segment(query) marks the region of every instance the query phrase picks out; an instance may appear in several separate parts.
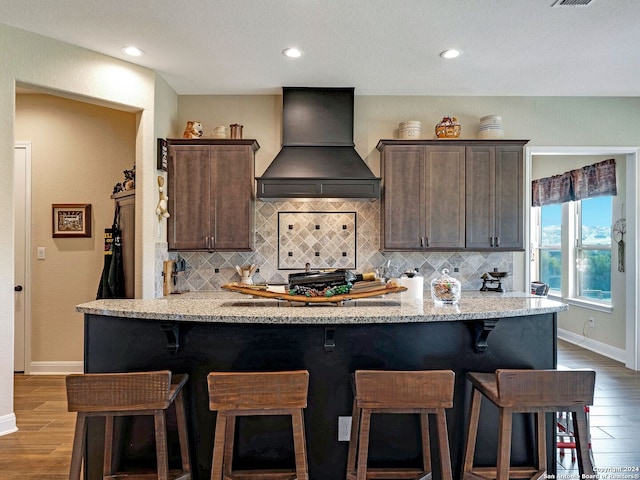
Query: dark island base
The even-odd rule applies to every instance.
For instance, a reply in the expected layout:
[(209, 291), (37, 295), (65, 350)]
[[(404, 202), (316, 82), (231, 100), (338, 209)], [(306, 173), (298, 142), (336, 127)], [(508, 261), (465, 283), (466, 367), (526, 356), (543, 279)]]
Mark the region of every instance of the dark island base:
[[(349, 376), (357, 369), (415, 370), (422, 369), (453, 369), (457, 375), (454, 406), (447, 414), (454, 479), (460, 475), (471, 387), (464, 377), (468, 371), (492, 372), (497, 368), (554, 368), (556, 364), (556, 314), (549, 314), (500, 319), (487, 338), (486, 351), (478, 353), (476, 323), (463, 321), (392, 324), (324, 325), (238, 324), (176, 322), (162, 330), (160, 321), (85, 315), (85, 369), (87, 373), (138, 371), (168, 369), (176, 373), (188, 373), (190, 378), (186, 388), (187, 411), (194, 479), (209, 479), (216, 414), (209, 411), (206, 377), (210, 371), (264, 371), (306, 369), (310, 372), (309, 398), (305, 416), (310, 479), (315, 480), (335, 480), (345, 478), (348, 442), (338, 442), (338, 416), (351, 416), (352, 398)], [(285, 418), (245, 418), (238, 422), (234, 467), (254, 468), (259, 465), (293, 465), (293, 446)], [(380, 415), (373, 420), (370, 451), (371, 463), (377, 466), (421, 461), (417, 417)], [(127, 467), (140, 463), (155, 465), (152, 423), (144, 418), (136, 421), (122, 420), (118, 427), (126, 449), (120, 448), (116, 456), (120, 466)], [(484, 403), (476, 456), (477, 465), (495, 462), (497, 438), (497, 410)], [(530, 451), (534, 437), (534, 425), (530, 416), (517, 415), (514, 424), (513, 463), (531, 463)], [(88, 438), (87, 479), (102, 478), (103, 424), (95, 418), (90, 425)], [(555, 473), (553, 422), (550, 417), (548, 430), (549, 473)], [(179, 462), (179, 448), (173, 443), (170, 454), (173, 462)], [(168, 342), (175, 333), (178, 344), (168, 349)], [(437, 458), (434, 454), (435, 477), (439, 478)]]

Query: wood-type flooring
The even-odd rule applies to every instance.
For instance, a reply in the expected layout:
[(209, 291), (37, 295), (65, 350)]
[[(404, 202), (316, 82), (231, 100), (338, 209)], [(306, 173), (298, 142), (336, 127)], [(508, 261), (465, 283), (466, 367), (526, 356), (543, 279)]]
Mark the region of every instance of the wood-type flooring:
[[(0, 437), (0, 480), (62, 480), (68, 477), (75, 418), (75, 413), (67, 413), (64, 376), (36, 376), (15, 374), (15, 412), (19, 431)], [(589, 418), (595, 464), (604, 480), (620, 479), (624, 480), (640, 478), (640, 373), (627, 369), (620, 363), (563, 341), (559, 341), (558, 363), (569, 368), (591, 368), (596, 370), (596, 391), (594, 404), (591, 408)], [(576, 462), (571, 460), (571, 453), (567, 450), (563, 457), (558, 456), (558, 475), (565, 479), (578, 479)]]

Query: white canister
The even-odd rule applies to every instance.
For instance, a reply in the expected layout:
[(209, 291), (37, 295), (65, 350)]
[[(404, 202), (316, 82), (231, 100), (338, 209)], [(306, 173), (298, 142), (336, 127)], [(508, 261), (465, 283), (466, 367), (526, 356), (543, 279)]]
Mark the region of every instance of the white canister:
[(419, 139), (421, 136), (421, 121), (406, 121), (399, 124), (399, 139)]
[(499, 115), (489, 115), (483, 116), (480, 120), (480, 125), (478, 131), (478, 137), (481, 139), (497, 139), (504, 138), (504, 128), (502, 122), (502, 117)]
[(225, 126), (218, 126), (214, 128), (213, 133), (213, 138), (226, 138), (227, 134), (227, 127)]
[(422, 300), (424, 293), (424, 278), (415, 271), (405, 272), (399, 279), (400, 286), (407, 287), (406, 291), (400, 293), (401, 299), (413, 299)]

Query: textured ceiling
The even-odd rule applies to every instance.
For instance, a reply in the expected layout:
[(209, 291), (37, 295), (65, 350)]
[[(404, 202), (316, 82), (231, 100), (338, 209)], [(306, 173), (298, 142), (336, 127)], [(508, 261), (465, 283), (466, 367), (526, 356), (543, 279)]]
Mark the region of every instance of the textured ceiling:
[[(640, 96), (640, 0), (593, 0), (589, 6), (553, 7), (554, 0), (192, 0), (185, 3), (172, 0), (1, 0), (0, 22), (155, 69), (180, 94), (279, 94), (281, 86), (355, 86), (357, 95), (633, 96)], [(147, 53), (134, 61), (120, 52), (121, 46), (134, 43)], [(446, 61), (437, 56), (440, 51), (455, 47), (465, 52), (459, 59)], [(282, 49), (295, 45), (304, 51), (304, 56), (296, 61), (282, 56)]]

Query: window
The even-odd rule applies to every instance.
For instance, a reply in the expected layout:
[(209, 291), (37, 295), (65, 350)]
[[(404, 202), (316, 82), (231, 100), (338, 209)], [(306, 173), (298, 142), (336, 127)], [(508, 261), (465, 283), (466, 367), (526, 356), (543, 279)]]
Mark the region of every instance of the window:
[(534, 243), (532, 262), (532, 280), (539, 280), (549, 285), (549, 293), (568, 299), (611, 306), (611, 256), (612, 196), (603, 196), (573, 202), (532, 208), (532, 236)]
[(576, 202), (576, 278), (575, 293), (577, 297), (611, 304), (611, 231), (612, 219), (611, 196), (605, 197), (597, 197)]
[(562, 204), (539, 207), (540, 222), (539, 243), (539, 272), (538, 279), (548, 285), (552, 294), (560, 295), (562, 283), (562, 251), (561, 247), (562, 233)]

